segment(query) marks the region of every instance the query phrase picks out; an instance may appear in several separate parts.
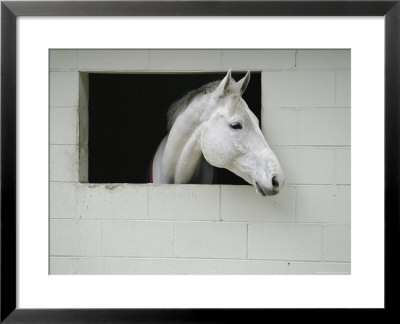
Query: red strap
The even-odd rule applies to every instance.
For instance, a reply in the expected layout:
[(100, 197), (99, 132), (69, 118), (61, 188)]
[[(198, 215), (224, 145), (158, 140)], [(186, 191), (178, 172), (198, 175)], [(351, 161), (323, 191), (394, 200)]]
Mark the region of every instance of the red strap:
[(158, 150), (156, 150), (153, 155), (152, 158), (150, 166), (149, 177), (149, 183), (153, 183), (153, 163), (155, 155), (157, 151)]

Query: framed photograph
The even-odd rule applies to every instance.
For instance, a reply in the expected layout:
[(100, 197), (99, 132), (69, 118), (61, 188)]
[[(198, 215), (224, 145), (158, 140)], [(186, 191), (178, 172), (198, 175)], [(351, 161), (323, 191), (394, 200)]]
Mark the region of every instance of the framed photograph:
[[(50, 49), (50, 228), (50, 275), (91, 274), (115, 275), (178, 274), (206, 275), (351, 274), (350, 218), (350, 127), (350, 99), (351, 49), (106, 49)], [(227, 89), (223, 95), (220, 88), (226, 81)], [(175, 170), (167, 176), (167, 168)]]
[(1, 189), (1, 321), (12, 322), (230, 322), (272, 309), (355, 308), (393, 309), (392, 293), (398, 281), (388, 256), (398, 252), (399, 74), (399, 1), (221, 1), (33, 2), (4, 1), (1, 7), (2, 42), (1, 87)]

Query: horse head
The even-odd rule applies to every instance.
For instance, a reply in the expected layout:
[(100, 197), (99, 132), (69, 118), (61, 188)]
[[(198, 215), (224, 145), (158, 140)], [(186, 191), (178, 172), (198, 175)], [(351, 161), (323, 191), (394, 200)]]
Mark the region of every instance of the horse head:
[(226, 168), (254, 186), (258, 194), (271, 196), (279, 192), (285, 181), (283, 172), (276, 156), (269, 146), (260, 128), (258, 119), (252, 112), (242, 97), (250, 80), (250, 71), (238, 82), (233, 80), (230, 69), (227, 74), (214, 91), (210, 98), (209, 107), (205, 110), (207, 115), (201, 128), (201, 150), (208, 163), (219, 168)]

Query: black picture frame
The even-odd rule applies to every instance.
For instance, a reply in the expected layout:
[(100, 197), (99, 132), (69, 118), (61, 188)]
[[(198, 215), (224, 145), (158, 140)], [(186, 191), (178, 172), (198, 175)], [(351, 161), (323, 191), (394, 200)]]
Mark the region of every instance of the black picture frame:
[[(400, 149), (399, 140), (400, 118), (399, 114), (400, 100), (400, 1), (283, 1), (264, 0), (260, 1), (139, 1), (117, 2), (105, 1), (101, 2), (17, 1), (2, 1), (1, 6), (1, 297), (1, 314), (0, 321), (6, 323), (130, 323), (163, 323), (238, 322), (244, 315), (247, 322), (267, 321), (273, 310), (261, 309), (256, 310), (226, 309), (70, 309), (16, 309), (16, 192), (17, 188), (16, 175), (16, 131), (16, 17), (21, 16), (385, 16), (385, 22), (385, 194), (385, 310), (377, 310), (382, 321), (382, 312), (396, 311), (396, 296), (399, 278), (395, 264), (399, 250), (400, 212), (399, 178)], [(297, 310), (296, 314), (305, 314)]]

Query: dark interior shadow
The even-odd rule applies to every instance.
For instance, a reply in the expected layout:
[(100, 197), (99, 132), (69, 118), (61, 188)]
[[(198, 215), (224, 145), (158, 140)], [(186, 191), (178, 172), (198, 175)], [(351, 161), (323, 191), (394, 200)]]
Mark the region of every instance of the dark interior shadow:
[[(110, 74), (90, 73), (89, 78), (89, 162), (88, 166), (89, 182), (94, 183), (145, 183), (148, 169), (151, 159), (160, 142), (167, 133), (166, 126), (166, 113), (171, 103), (189, 91), (199, 87), (209, 82), (222, 79), (226, 73), (165, 74)], [(249, 107), (260, 120), (261, 114), (261, 72), (252, 72), (250, 84), (243, 96)], [(217, 184), (246, 184), (246, 182), (232, 173), (225, 169), (217, 169)], [(238, 80), (243, 77), (245, 73), (233, 73), (234, 80)]]

